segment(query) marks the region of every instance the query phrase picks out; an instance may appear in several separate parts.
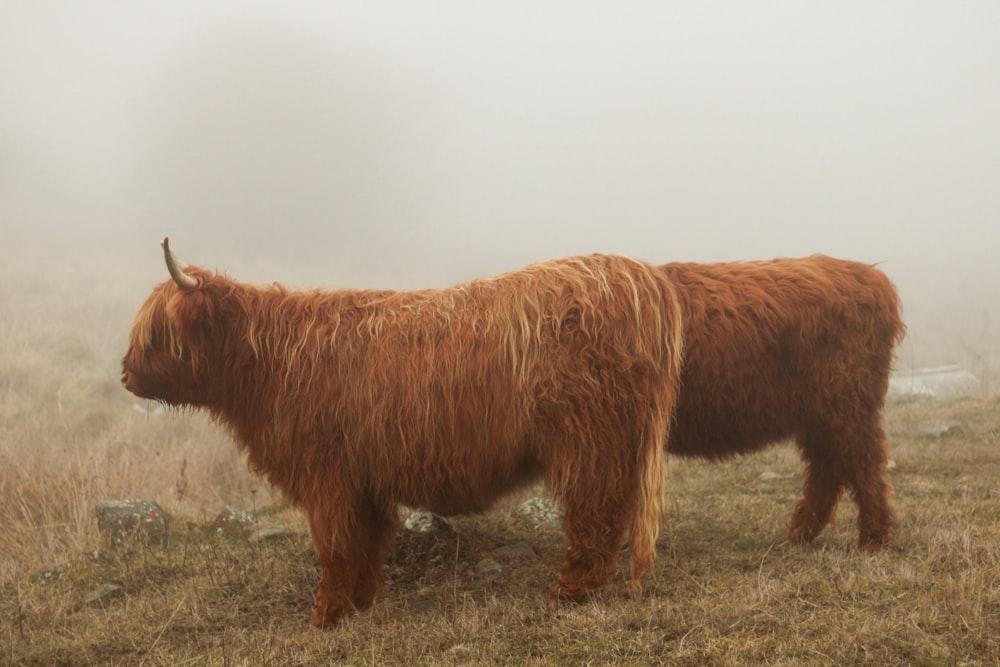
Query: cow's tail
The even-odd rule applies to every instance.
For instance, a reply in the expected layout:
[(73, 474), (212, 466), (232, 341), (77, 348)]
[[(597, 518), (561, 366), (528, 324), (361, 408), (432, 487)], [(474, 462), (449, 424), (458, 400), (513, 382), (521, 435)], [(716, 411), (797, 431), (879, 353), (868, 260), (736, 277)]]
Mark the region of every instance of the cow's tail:
[(673, 284), (661, 275), (662, 302), (661, 319), (665, 328), (656, 333), (662, 336), (658, 364), (663, 373), (659, 389), (662, 393), (651, 402), (649, 418), (642, 433), (641, 447), (638, 454), (638, 506), (630, 537), (631, 569), (630, 589), (634, 598), (642, 595), (641, 578), (654, 561), (657, 540), (665, 512), (664, 502), (666, 445), (679, 389), (683, 361), (684, 333), (682, 311)]
[(656, 544), (664, 514), (665, 443), (668, 435), (672, 401), (665, 405), (656, 406), (645, 430), (643, 446), (639, 453), (638, 470), (639, 480), (637, 513), (630, 537), (631, 567), (630, 591), (634, 597), (642, 597), (641, 578), (651, 565), (655, 557)]

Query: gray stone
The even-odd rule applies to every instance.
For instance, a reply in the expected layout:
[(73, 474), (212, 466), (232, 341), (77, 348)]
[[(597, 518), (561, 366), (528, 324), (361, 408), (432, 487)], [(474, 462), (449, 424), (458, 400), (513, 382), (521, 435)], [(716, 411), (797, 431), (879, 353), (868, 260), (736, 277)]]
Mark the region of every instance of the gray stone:
[(911, 435), (919, 437), (935, 439), (940, 439), (953, 436), (961, 433), (963, 427), (960, 423), (952, 421), (940, 419), (936, 419), (919, 423), (913, 426), (910, 430)]
[(536, 497), (527, 500), (520, 504), (515, 512), (516, 515), (526, 520), (535, 527), (548, 526), (553, 526), (558, 527), (562, 514), (561, 508), (555, 503), (544, 498)]
[(125, 587), (123, 583), (119, 581), (110, 581), (102, 584), (87, 594), (83, 601), (83, 606), (103, 606), (112, 600), (121, 597), (125, 594)]
[(441, 531), (450, 531), (451, 528), (448, 522), (430, 512), (418, 510), (411, 513), (404, 521), (404, 528), (412, 532), (419, 533), (429, 533)]
[(502, 566), (495, 558), (484, 558), (478, 562), (475, 568), (475, 573), (481, 577), (491, 577), (498, 576), (502, 571)]
[(115, 563), (115, 557), (99, 550), (91, 550), (93, 551), (88, 551), (83, 554), (86, 559), (95, 563), (99, 563), (107, 565)]
[(269, 542), (284, 539), (289, 539), (295, 536), (294, 532), (290, 527), (282, 525), (272, 527), (259, 529), (253, 532), (249, 539), (251, 543)]
[(509, 560), (523, 558), (533, 558), (537, 556), (535, 549), (525, 542), (520, 542), (504, 546), (491, 551), (489, 555), (496, 559), (505, 560)]
[(143, 545), (165, 547), (169, 539), (167, 519), (161, 507), (154, 501), (138, 499), (108, 500), (99, 502), (96, 508), (98, 529), (112, 547), (135, 542)]
[(38, 578), (41, 583), (49, 583), (57, 580), (71, 568), (71, 563), (66, 562), (48, 568), (39, 573)]
[(895, 372), (889, 377), (888, 400), (895, 402), (907, 402), (921, 400), (936, 402), (948, 402), (965, 398), (973, 398), (979, 396), (982, 391), (981, 383), (976, 376), (955, 365), (932, 367)]
[(227, 506), (216, 516), (209, 528), (217, 534), (223, 534), (232, 537), (244, 537), (250, 535), (256, 527), (258, 523), (257, 518), (249, 513), (233, 509), (232, 507)]

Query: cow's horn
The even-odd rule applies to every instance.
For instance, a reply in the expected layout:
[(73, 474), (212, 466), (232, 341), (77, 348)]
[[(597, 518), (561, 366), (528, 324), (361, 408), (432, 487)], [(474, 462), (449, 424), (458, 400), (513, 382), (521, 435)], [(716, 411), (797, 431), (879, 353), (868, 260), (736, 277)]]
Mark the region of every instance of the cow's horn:
[(198, 287), (200, 281), (184, 272), (184, 266), (174, 255), (170, 250), (168, 237), (164, 237), (160, 243), (163, 249), (166, 263), (170, 275), (180, 288), (185, 289), (194, 289)]

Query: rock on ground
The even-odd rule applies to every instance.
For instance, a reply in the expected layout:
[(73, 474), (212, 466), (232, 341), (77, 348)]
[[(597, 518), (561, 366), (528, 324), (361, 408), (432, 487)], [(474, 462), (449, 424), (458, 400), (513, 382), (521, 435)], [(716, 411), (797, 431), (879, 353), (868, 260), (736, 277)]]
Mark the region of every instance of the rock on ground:
[(294, 537), (295, 533), (290, 527), (283, 525), (279, 525), (272, 527), (259, 529), (253, 532), (249, 539), (250, 543), (268, 542), (283, 539), (288, 539)]
[(962, 425), (954, 421), (939, 419), (935, 419), (917, 423), (908, 430), (910, 434), (918, 437), (934, 439), (940, 439), (950, 437), (962, 433)]
[(560, 523), (562, 515), (562, 510), (557, 504), (550, 500), (540, 497), (536, 497), (527, 500), (520, 504), (515, 511), (516, 515), (526, 520), (535, 527), (558, 527)]
[(958, 366), (946, 366), (922, 368), (893, 373), (889, 379), (888, 400), (894, 402), (905, 402), (919, 400), (925, 400), (935, 402), (947, 402), (967, 398), (973, 398), (981, 394), (982, 388), (979, 378)]
[(210, 530), (216, 533), (226, 535), (232, 537), (244, 537), (250, 535), (256, 527), (258, 522), (256, 517), (249, 513), (233, 509), (232, 507), (226, 506), (216, 517), (210, 526)]
[(532, 546), (524, 542), (519, 542), (500, 547), (490, 552), (490, 556), (496, 559), (503, 560), (511, 560), (523, 558), (535, 558), (537, 554)]
[(430, 533), (440, 531), (450, 531), (451, 527), (448, 522), (430, 512), (418, 510), (411, 513), (404, 521), (404, 528), (415, 533)]
[(125, 595), (125, 587), (123, 583), (117, 580), (113, 580), (102, 584), (86, 595), (82, 603), (83, 606), (105, 606), (109, 601)]
[(154, 501), (139, 499), (128, 499), (126, 500), (107, 500), (99, 502), (96, 507), (98, 529), (111, 546), (119, 546), (134, 541), (144, 545), (165, 547), (169, 539), (167, 519), (161, 507)]
[(494, 558), (484, 558), (477, 563), (475, 567), (475, 572), (478, 576), (486, 578), (493, 578), (499, 576), (502, 572), (503, 569), (500, 563)]

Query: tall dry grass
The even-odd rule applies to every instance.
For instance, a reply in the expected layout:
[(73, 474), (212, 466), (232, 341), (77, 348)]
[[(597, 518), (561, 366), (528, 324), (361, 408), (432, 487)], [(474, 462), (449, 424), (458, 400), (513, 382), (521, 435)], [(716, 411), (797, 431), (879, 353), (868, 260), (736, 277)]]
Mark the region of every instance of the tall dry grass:
[(0, 526), (1, 558), (0, 585), (42, 561), (62, 561), (97, 543), (94, 507), (102, 499), (139, 497), (155, 499), (170, 510), (194, 516), (217, 511), (227, 504), (249, 504), (252, 491), (259, 490), (263, 503), (270, 497), (266, 485), (249, 475), (241, 458), (221, 432), (200, 415), (163, 412), (156, 403), (137, 400), (119, 386), (119, 370), (131, 319), (152, 283), (141, 284), (142, 270), (58, 263), (42, 271), (23, 259), (0, 266), (0, 303), (4, 316), (0, 323)]

